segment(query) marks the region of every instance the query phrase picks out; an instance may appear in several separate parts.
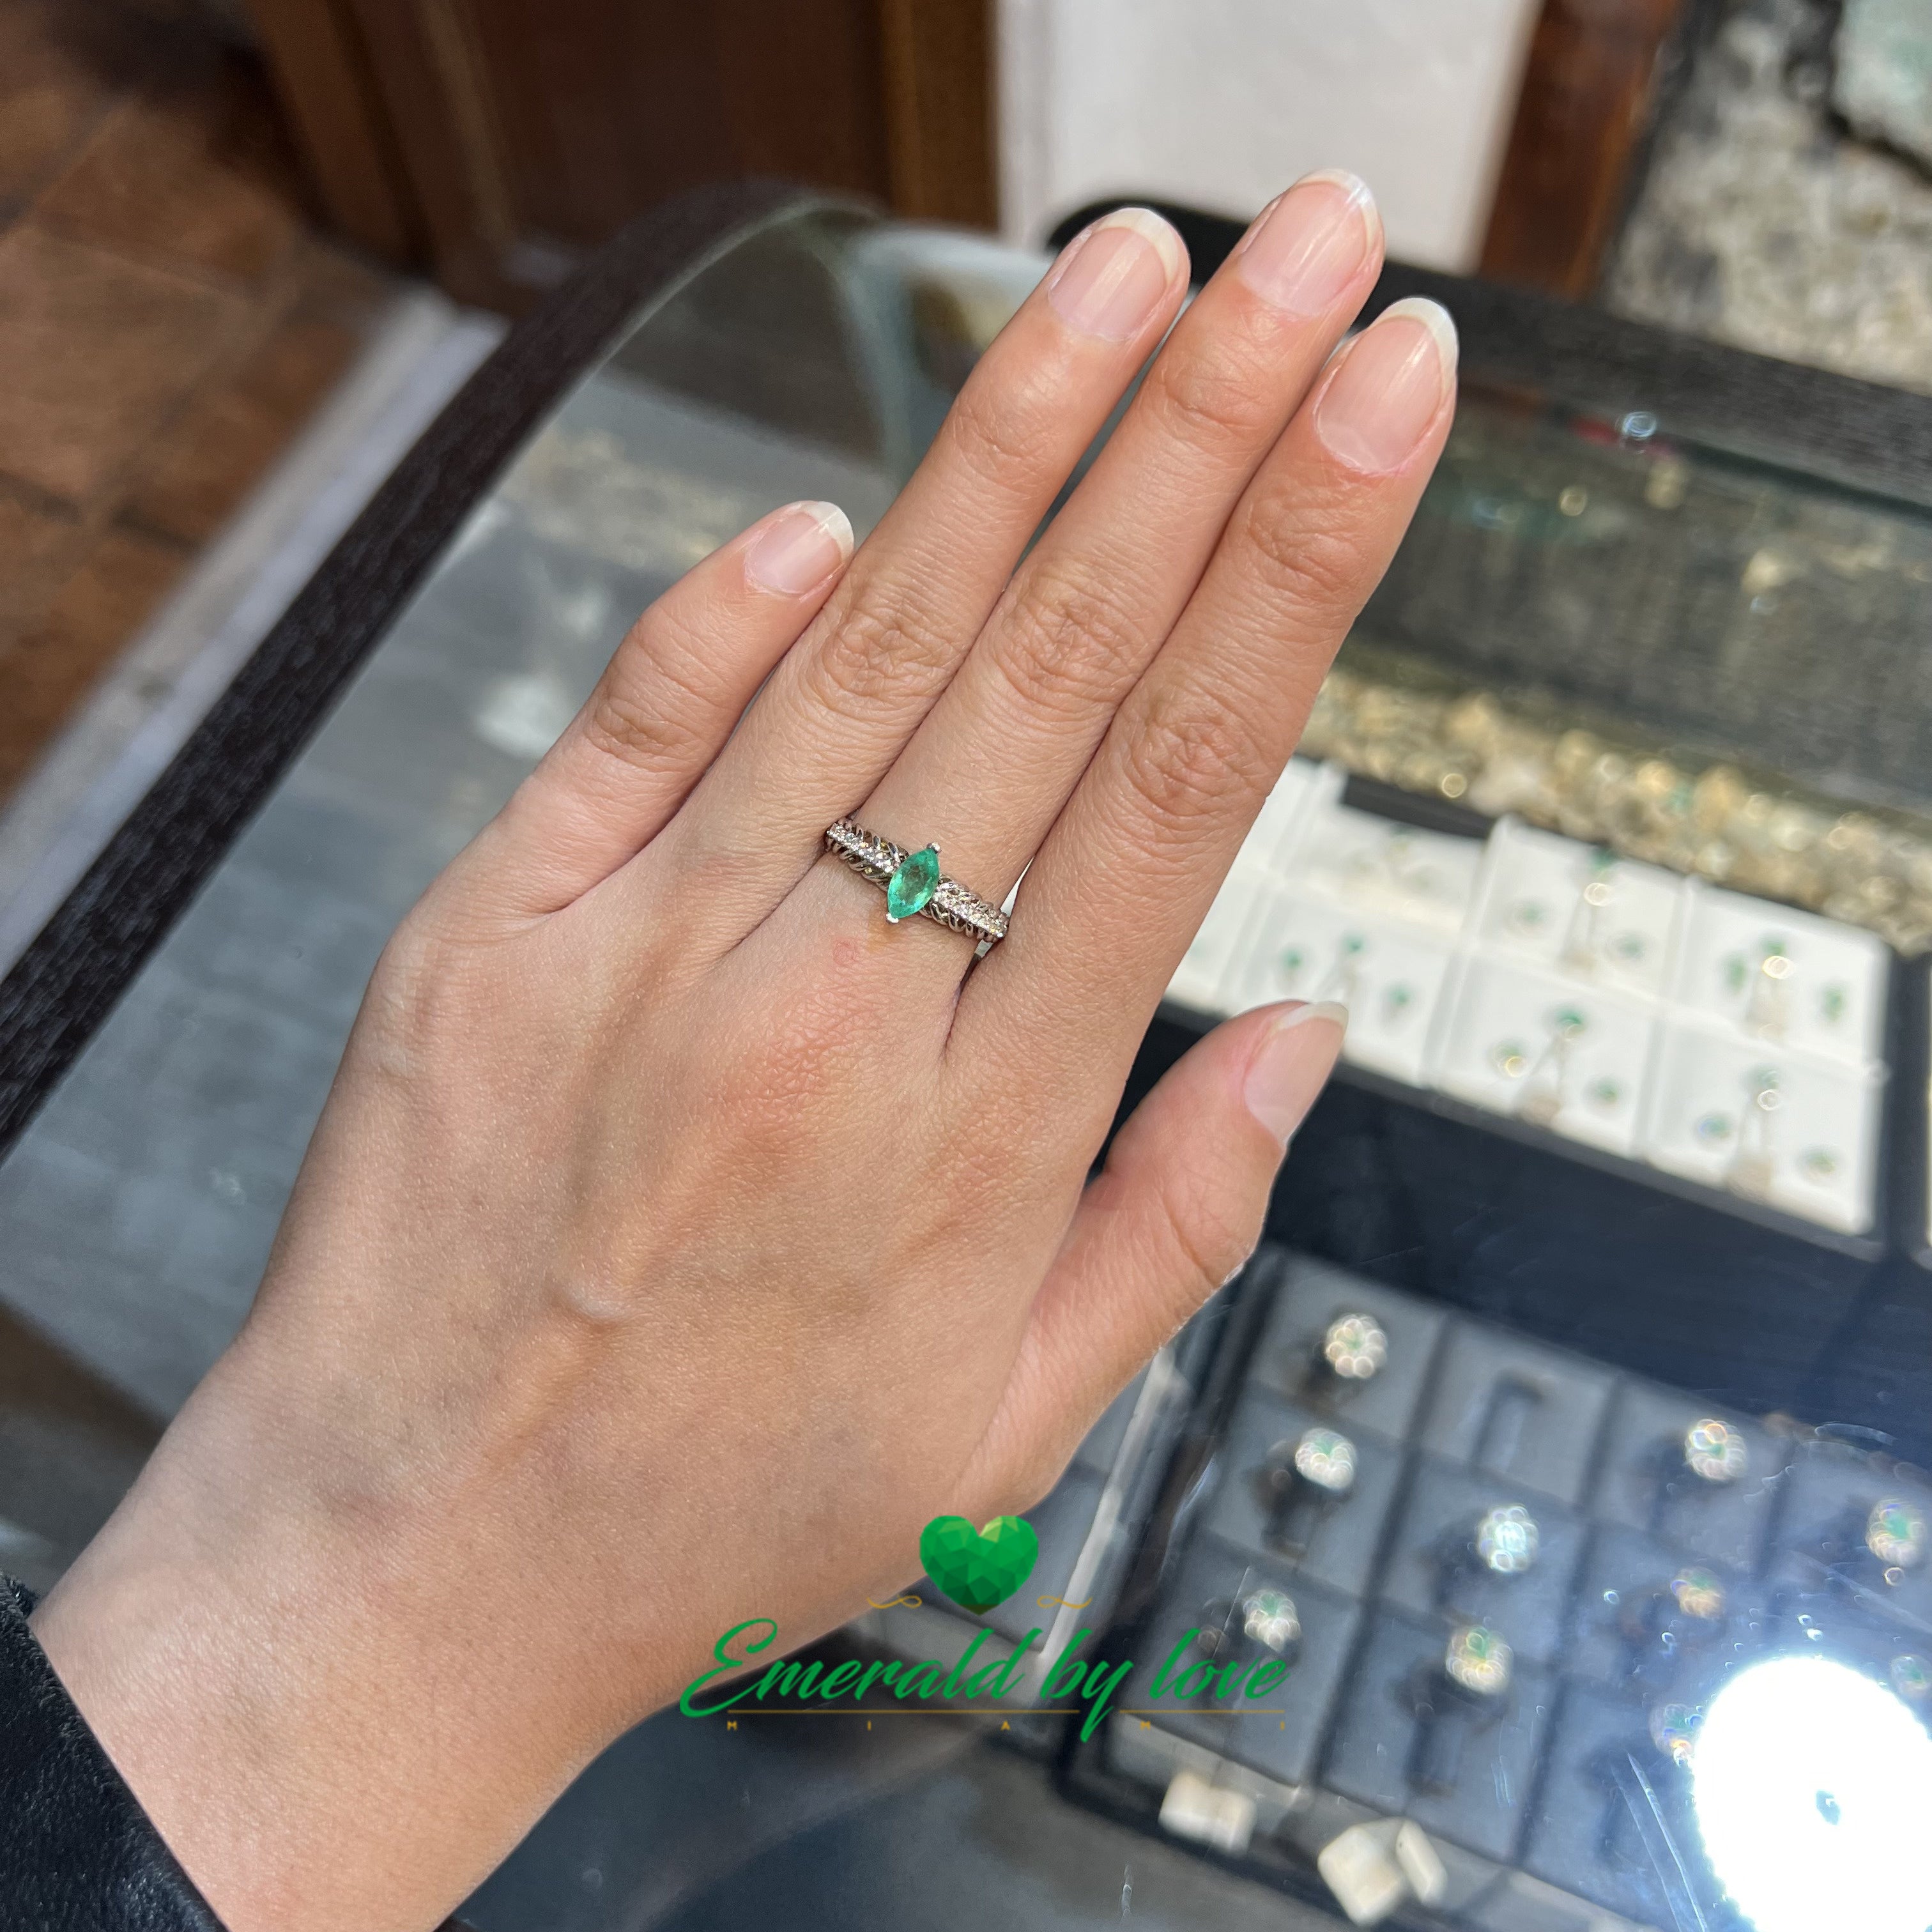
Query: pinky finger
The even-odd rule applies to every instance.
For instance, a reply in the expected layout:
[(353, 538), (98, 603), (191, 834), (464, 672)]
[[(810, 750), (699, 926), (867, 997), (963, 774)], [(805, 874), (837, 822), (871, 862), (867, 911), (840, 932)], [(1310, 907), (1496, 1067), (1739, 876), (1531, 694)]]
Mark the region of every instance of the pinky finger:
[(698, 564), (645, 611), (620, 646), (590, 698), (467, 856), (461, 868), (464, 894), (502, 915), (530, 917), (560, 909), (610, 876), (658, 834), (715, 758), (762, 681), (817, 614), (851, 559), (854, 536), (844, 512), (830, 503), (802, 501), (776, 510)]
[(1117, 1134), (1102, 1173), (1089, 1184), (1060, 1253), (1036, 1298), (1006, 1394), (983, 1447), (982, 1477), (988, 1511), (1043, 1494), (1106, 1404), (1246, 1258), (1257, 1243), (1282, 1152), (1333, 1069), (1342, 1044), (1346, 1012), (1333, 1004), (1294, 1004), (1256, 1010), (1222, 1024), (1172, 1066)]

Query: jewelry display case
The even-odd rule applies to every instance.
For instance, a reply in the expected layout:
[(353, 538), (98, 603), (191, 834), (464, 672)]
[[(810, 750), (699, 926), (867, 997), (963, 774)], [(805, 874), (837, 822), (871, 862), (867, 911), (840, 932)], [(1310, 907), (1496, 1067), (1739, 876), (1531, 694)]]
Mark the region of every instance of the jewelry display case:
[[(1283, 997), (1346, 1001), (1346, 1060), (1298, 1136), (1270, 1208), (1268, 1246), (1112, 1408), (1031, 1518), (1042, 1553), (1024, 1591), (974, 1618), (916, 1584), (827, 1647), (922, 1659), (1091, 1625), (1106, 1654), (1207, 1670), (1189, 1697), (1130, 1694), (1090, 1737), (1023, 1676), (998, 1696), (923, 1723), (650, 1720), (593, 1766), (464, 1912), (483, 1932), (742, 1925), (1332, 1927), (1340, 1921), (1480, 1932), (1794, 1932), (1932, 1922), (1911, 1844), (1932, 1745), (1932, 1481), (1927, 950), (1932, 937), (1932, 404), (1479, 284), (1390, 268), (1372, 302), (1434, 295), (1462, 332), (1463, 400), (1442, 468), (1148, 1033), (1125, 1096), (1130, 1106), (1215, 1016)], [(1044, 257), (778, 189), (735, 187), (651, 218), (516, 331), (394, 477), (0, 986), (0, 1304), (122, 1411), (158, 1428), (240, 1322), (368, 971), (393, 924), (555, 737), (638, 609), (717, 542), (784, 500), (836, 500), (865, 532), (914, 466), (976, 356), (1043, 272)], [(52, 1574), (92, 1526), (16, 1487), (5, 1498)], [(1750, 1778), (1768, 1722), (1812, 1754), (1804, 1791)], [(1226, 255), (1232, 226), (1182, 214), (1199, 270)]]
[(1400, 794), (1366, 809), (1345, 770), (1297, 760), (1289, 768), (1169, 989), (1177, 1006), (1213, 1017), (1286, 998), (1339, 1000), (1349, 1008), (1348, 1064), (1707, 1188), (1716, 1200), (1753, 1204), (1845, 1235), (1870, 1237), (1876, 1224), (1892, 954), (1880, 938), (1862, 928), (1671, 873), (1507, 816), (1488, 826), (1430, 829)]
[[(1207, 1672), (1190, 1705), (1162, 1708), (1150, 1660), (1104, 1736), (1070, 1754), (1070, 1787), (1094, 1802), (1334, 1899), (1358, 1924), (1415, 1917), (1510, 1932), (1738, 1924), (1734, 1895), (1751, 1880), (1706, 1845), (1694, 1772), (1702, 1724), (1728, 1684), (1796, 1655), (1880, 1686), (1913, 1723), (1932, 1715), (1932, 1576), (1925, 1564), (1932, 1481), (1873, 1438), (1730, 1409), (1429, 1304), (1322, 1263), (1270, 1249), (1251, 1264), (1223, 1339), (1223, 1362), (1170, 1469), (1108, 1650), (1169, 1665), (1271, 1654), (1290, 1664), (1281, 1688), (1259, 1703), (1219, 1694)], [(1932, 1738), (1894, 1772), (1932, 1792)], [(1336, 1352), (1367, 1330), (1379, 1345), (1336, 1374)], [(1791, 1799), (1769, 1774), (1753, 1798), (1770, 1817)]]

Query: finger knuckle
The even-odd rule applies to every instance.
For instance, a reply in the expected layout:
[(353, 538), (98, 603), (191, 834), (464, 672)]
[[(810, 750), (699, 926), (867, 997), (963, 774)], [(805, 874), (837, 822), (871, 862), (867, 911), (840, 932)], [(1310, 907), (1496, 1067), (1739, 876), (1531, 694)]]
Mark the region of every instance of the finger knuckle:
[(1334, 516), (1320, 514), (1304, 498), (1286, 491), (1260, 491), (1256, 493), (1243, 515), (1242, 542), (1272, 602), (1292, 608), (1321, 613), (1334, 612), (1344, 624), (1366, 593), (1360, 544), (1350, 530)]
[(874, 594), (859, 596), (838, 615), (810, 666), (807, 677), (814, 699), (841, 719), (875, 722), (880, 703), (910, 692), (922, 692), (934, 686), (952, 664), (956, 648), (945, 628), (908, 592), (886, 598)]
[(991, 662), (1020, 707), (1058, 717), (1082, 715), (1111, 701), (1146, 652), (1145, 630), (1132, 619), (1121, 597), (1088, 571), (1061, 567), (1032, 574), (1016, 591), (989, 643)]
[(1205, 689), (1168, 693), (1150, 698), (1127, 736), (1122, 766), (1126, 782), (1155, 834), (1185, 835), (1220, 807), (1264, 784), (1264, 763), (1253, 728), (1234, 706)]
[(356, 1024), (356, 1044), (362, 1063), (378, 1075), (407, 1082), (420, 1078), (447, 1059), (451, 1046), (471, 1034), (478, 1006), (466, 949), (442, 934), (434, 920), (419, 908), (400, 926), (383, 947), (368, 983)]
[(598, 691), (584, 720), (584, 736), (589, 746), (631, 768), (650, 771), (681, 769), (700, 759), (706, 747), (705, 736), (694, 722), (690, 704), (668, 700), (668, 692), (647, 693), (634, 686), (612, 682)]
[(947, 416), (943, 434), (947, 450), (958, 459), (976, 482), (1004, 492), (1031, 494), (1055, 440), (1045, 434), (1047, 412), (1056, 406), (1054, 397), (1038, 380), (1039, 372), (1007, 372), (998, 381), (969, 382)]
[(1269, 386), (1239, 358), (1222, 355), (1196, 352), (1165, 356), (1156, 365), (1147, 385), (1150, 402), (1170, 434), (1187, 446), (1214, 451), (1246, 448), (1272, 425), (1276, 407)]

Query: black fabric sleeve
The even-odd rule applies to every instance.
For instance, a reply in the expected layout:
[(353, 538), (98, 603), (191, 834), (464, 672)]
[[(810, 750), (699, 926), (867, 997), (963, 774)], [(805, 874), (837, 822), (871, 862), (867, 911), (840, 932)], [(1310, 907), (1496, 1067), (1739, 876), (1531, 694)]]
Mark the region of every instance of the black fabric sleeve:
[(0, 1932), (223, 1932), (218, 1921), (146, 1817), (58, 1679), (27, 1624), (34, 1599), (11, 1580), (0, 1576)]

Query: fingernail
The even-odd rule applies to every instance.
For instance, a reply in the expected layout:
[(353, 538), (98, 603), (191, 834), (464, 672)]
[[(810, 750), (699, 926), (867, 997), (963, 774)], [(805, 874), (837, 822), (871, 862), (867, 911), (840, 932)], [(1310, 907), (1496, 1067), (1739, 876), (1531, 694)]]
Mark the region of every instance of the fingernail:
[(1317, 435), (1332, 454), (1354, 470), (1375, 473), (1400, 468), (1431, 428), (1451, 386), (1459, 352), (1456, 329), (1447, 311), (1432, 300), (1412, 297), (1394, 304), (1345, 349), (1314, 407), (1313, 420)]
[(1347, 1007), (1334, 1001), (1299, 1004), (1284, 1010), (1254, 1055), (1246, 1076), (1244, 1098), (1250, 1112), (1285, 1149), (1331, 1072), (1341, 1049), (1348, 1017)]
[(1073, 240), (1048, 278), (1047, 292), (1050, 304), (1070, 326), (1082, 333), (1118, 342), (1130, 340), (1145, 325), (1186, 265), (1186, 250), (1172, 226), (1150, 209), (1130, 207), (1108, 214)]
[(1247, 285), (1270, 304), (1298, 316), (1322, 314), (1341, 298), (1382, 239), (1381, 223), (1372, 195), (1358, 177), (1340, 170), (1326, 170), (1303, 178), (1266, 209), (1237, 248), (1236, 272)]
[(850, 560), (854, 548), (854, 530), (844, 512), (834, 503), (803, 501), (774, 514), (745, 554), (744, 566), (747, 578), (755, 586), (778, 595), (797, 596), (813, 590)]

